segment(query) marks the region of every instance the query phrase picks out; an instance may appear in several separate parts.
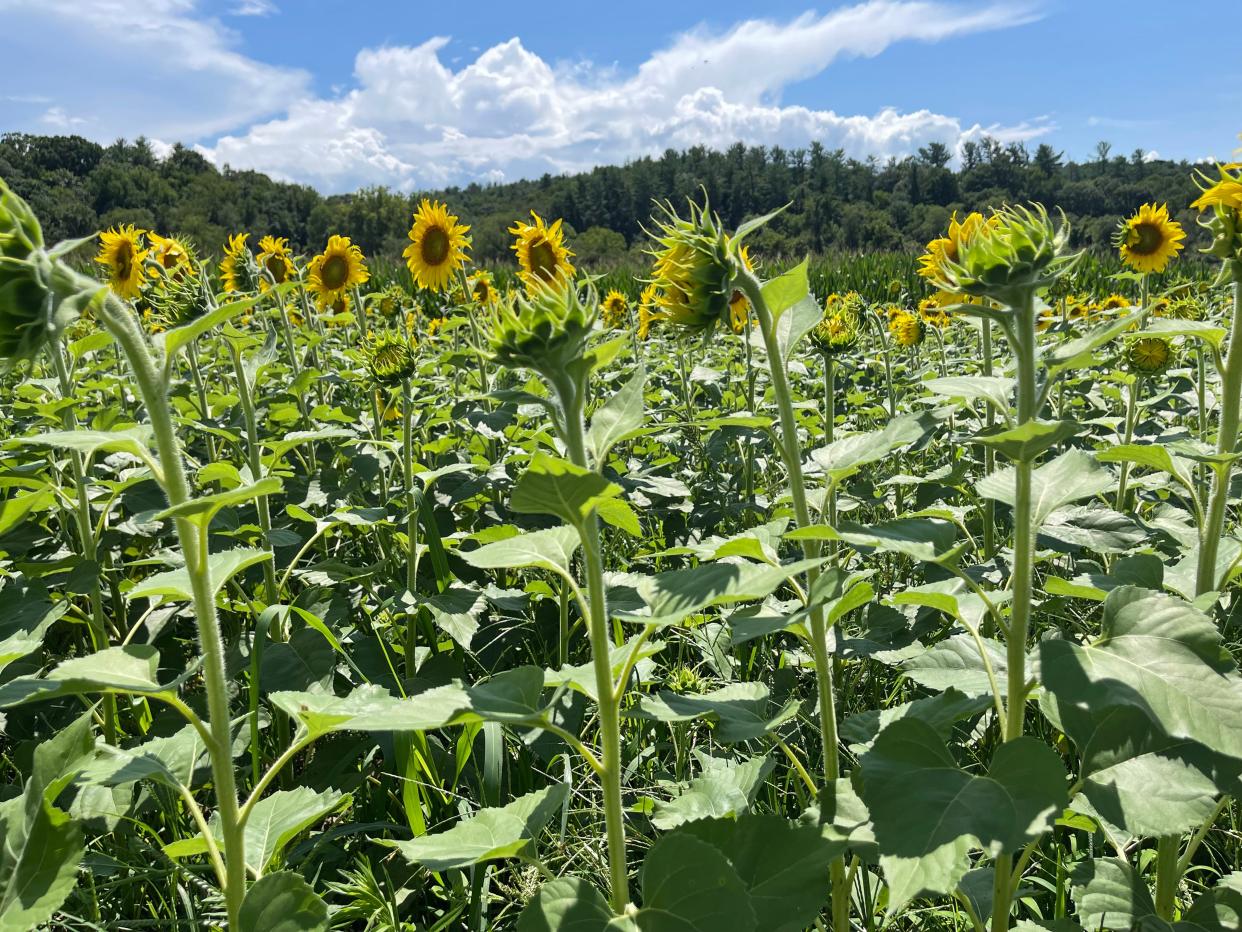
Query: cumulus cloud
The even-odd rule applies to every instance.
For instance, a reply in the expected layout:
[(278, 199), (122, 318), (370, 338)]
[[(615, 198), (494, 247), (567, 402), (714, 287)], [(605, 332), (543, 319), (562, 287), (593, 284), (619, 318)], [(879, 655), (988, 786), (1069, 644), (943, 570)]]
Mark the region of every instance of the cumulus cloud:
[[(1039, 15), (1031, 4), (1005, 0), (984, 4), (930, 0), (872, 0), (783, 22), (754, 19), (717, 33), (701, 28), (683, 33), (628, 72), (587, 62), (550, 64), (515, 38), (476, 52), (473, 62), (444, 61), (449, 38), (436, 36), (418, 45), (365, 48), (356, 54), (353, 87), (330, 97), (313, 96), (305, 73), (263, 64), (238, 53), (230, 30), (199, 12), (195, 0), (0, 0), (7, 30), (48, 33), (49, 20), (66, 35), (57, 56), (89, 58), (92, 80), (72, 89), (12, 88), (17, 94), (39, 90), (52, 99), (29, 119), (103, 138), (123, 134), (189, 141), (216, 164), (260, 170), (336, 192), (376, 183), (408, 190), (476, 180), (500, 180), (579, 170), (691, 145), (724, 147), (736, 142), (797, 147), (815, 141), (857, 157), (904, 155), (933, 140), (954, 145), (987, 132), (1008, 139), (1025, 139), (1049, 130), (1045, 119), (1008, 127), (969, 125), (953, 114), (887, 109), (862, 115), (781, 103), (782, 92), (846, 58), (878, 55), (897, 42), (937, 42), (953, 36), (1020, 25)], [(233, 13), (270, 13), (271, 0), (236, 0)], [(84, 71), (57, 61), (41, 64), (39, 73)]]
[[(266, 65), (236, 51), (236, 36), (215, 19), (201, 16), (193, 0), (0, 0), (0, 17), (4, 23), (6, 102), (0, 109), (0, 120), (7, 129), (69, 129), (102, 140), (143, 135), (190, 141), (206, 139), (284, 111), (288, 101), (306, 95), (310, 76), (297, 70)], [(19, 97), (40, 98), (52, 102), (38, 107), (18, 101)]]

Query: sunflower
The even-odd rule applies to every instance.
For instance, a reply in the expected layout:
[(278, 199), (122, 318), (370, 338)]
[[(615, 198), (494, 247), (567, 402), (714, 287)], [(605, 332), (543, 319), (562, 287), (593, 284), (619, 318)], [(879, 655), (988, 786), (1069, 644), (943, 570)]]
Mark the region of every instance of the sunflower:
[(253, 281), (255, 277), (249, 250), (247, 246), (248, 232), (231, 235), (224, 249), (224, 258), (219, 267), (223, 281), (224, 290), (230, 293), (252, 291), (258, 283)]
[(94, 261), (106, 267), (109, 286), (120, 297), (130, 299), (138, 297), (141, 285), (146, 278), (143, 263), (148, 251), (142, 248), (143, 231), (138, 230), (131, 224), (113, 228), (100, 235), (100, 249)]
[[(729, 315), (731, 328), (735, 334), (742, 334), (751, 318), (750, 313), (750, 302), (740, 290), (735, 289), (732, 293), (729, 303)], [(747, 270), (753, 272), (754, 267), (749, 255), (749, 246), (742, 246), (739, 252), (739, 257)]]
[(1148, 337), (1134, 340), (1127, 348), (1125, 359), (1129, 367), (1138, 375), (1155, 375), (1164, 371), (1172, 361), (1172, 348), (1168, 341), (1158, 337)]
[(653, 284), (649, 284), (643, 290), (640, 296), (637, 333), (638, 338), (645, 341), (649, 335), (651, 327), (662, 319), (664, 315), (656, 310), (658, 299), (658, 288)]
[(601, 319), (605, 327), (611, 329), (618, 329), (625, 325), (628, 315), (628, 302), (624, 295), (616, 289), (611, 289), (607, 294), (601, 304)]
[(923, 321), (916, 315), (904, 310), (899, 309), (900, 313), (890, 318), (888, 327), (894, 341), (900, 346), (908, 348), (916, 346), (922, 343), (926, 335), (926, 331)]
[(416, 360), (410, 342), (403, 338), (393, 334), (381, 334), (366, 349), (367, 362), (373, 379), (381, 385), (398, 385), (413, 375), (416, 369)]
[(332, 235), (323, 253), (313, 258), (308, 268), (308, 288), (316, 297), (316, 302), (321, 308), (336, 305), (349, 287), (365, 283), (370, 278), (361, 249), (344, 236)]
[(438, 293), (448, 289), (456, 274), (469, 261), (465, 251), (470, 248), (471, 240), (466, 234), (471, 227), (458, 223), (458, 217), (449, 213), (446, 204), (424, 198), (415, 214), (408, 236), (411, 242), (403, 252), (408, 267), (418, 286)]
[(1183, 247), (1182, 242), (1186, 235), (1180, 224), (1170, 218), (1167, 205), (1143, 204), (1135, 214), (1121, 223), (1114, 237), (1114, 244), (1118, 247), (1122, 260), (1132, 268), (1140, 272), (1163, 272), (1169, 263)]
[(856, 346), (861, 336), (861, 319), (856, 305), (832, 299), (835, 295), (827, 300), (824, 316), (810, 332), (810, 339), (817, 350), (825, 356), (837, 356), (848, 352)]
[(269, 236), (262, 237), (259, 244), (260, 250), (257, 259), (260, 267), (265, 274), (259, 280), (260, 291), (265, 292), (271, 287), (271, 283), (280, 285), (290, 280), (295, 274), (295, 268), (292, 261), (287, 238)]
[(167, 237), (148, 231), (145, 235), (150, 245), (149, 258), (154, 260), (157, 274), (194, 274), (193, 255), (189, 246), (179, 238)]
[(548, 226), (538, 214), (531, 211), (532, 223), (517, 222), (507, 231), (517, 237), (513, 247), (520, 266), (519, 276), (529, 292), (544, 285), (573, 277), (575, 269), (569, 260), (574, 254), (564, 245), (562, 223), (560, 219)]
[(935, 295), (924, 299), (919, 303), (918, 312), (920, 319), (925, 323), (940, 329), (947, 328), (952, 319), (952, 314), (945, 309), (945, 305)]
[(925, 254), (920, 257), (919, 275), (931, 279), (943, 279), (941, 270), (946, 262), (958, 262), (961, 244), (967, 239), (981, 226), (986, 222), (979, 212), (971, 212), (959, 223), (955, 211), (951, 217), (946, 237), (931, 240), (927, 245)]
[[(1190, 206), (1201, 212), (1214, 206), (1242, 212), (1242, 164), (1233, 163), (1219, 166), (1220, 179), (1202, 188), (1202, 194)], [(1210, 181), (1207, 176), (1203, 175), (1204, 181)]]
[(470, 277), (469, 284), (472, 300), (483, 307), (493, 305), (499, 298), (499, 294), (494, 285), (491, 273), (480, 269)]
[(1127, 298), (1115, 293), (1108, 296), (1098, 304), (1098, 310), (1104, 311), (1117, 310), (1131, 306), (1132, 302)]

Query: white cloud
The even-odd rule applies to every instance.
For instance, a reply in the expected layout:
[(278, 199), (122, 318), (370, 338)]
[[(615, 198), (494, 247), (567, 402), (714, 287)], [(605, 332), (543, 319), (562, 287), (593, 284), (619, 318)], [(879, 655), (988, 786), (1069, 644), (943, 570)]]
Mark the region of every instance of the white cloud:
[[(139, 135), (190, 142), (216, 163), (264, 171), (334, 192), (377, 183), (407, 189), (580, 170), (691, 145), (722, 147), (738, 142), (796, 147), (815, 141), (857, 157), (903, 155), (933, 140), (955, 145), (988, 132), (1006, 139), (1025, 139), (1049, 130), (1048, 120), (986, 128), (925, 109), (904, 113), (888, 107), (867, 116), (781, 103), (782, 92), (848, 57), (874, 56), (901, 41), (935, 42), (957, 35), (1018, 25), (1037, 18), (1032, 3), (1001, 0), (984, 5), (923, 0), (873, 0), (788, 21), (750, 20), (715, 34), (701, 28), (682, 34), (629, 73), (583, 61), (552, 65), (514, 38), (478, 52), (460, 68), (442, 61), (449, 39), (436, 36), (416, 46), (366, 48), (356, 54), (353, 87), (326, 98), (310, 95), (307, 75), (255, 61), (237, 52), (234, 36), (216, 20), (203, 17), (193, 0), (0, 0), (8, 33), (57, 37), (57, 51), (39, 64), (39, 77), (13, 93), (44, 93), (53, 99), (27, 121), (55, 118), (94, 138)], [(235, 0), (232, 12), (258, 15), (273, 6), (271, 0)], [(91, 75), (86, 82), (69, 76), (58, 89), (46, 74)]]
[(273, 0), (242, 0), (229, 12), (235, 16), (271, 16), (279, 11)]
[[(6, 94), (10, 105), (0, 105), (0, 122), (8, 129), (38, 129), (47, 116), (98, 140), (145, 135), (190, 141), (208, 138), (284, 111), (289, 101), (305, 95), (310, 82), (306, 73), (261, 63), (236, 51), (236, 37), (216, 20), (201, 16), (193, 0), (0, 0), (0, 15), (4, 23)], [(11, 98), (35, 96), (51, 100), (52, 108), (32, 109)]]

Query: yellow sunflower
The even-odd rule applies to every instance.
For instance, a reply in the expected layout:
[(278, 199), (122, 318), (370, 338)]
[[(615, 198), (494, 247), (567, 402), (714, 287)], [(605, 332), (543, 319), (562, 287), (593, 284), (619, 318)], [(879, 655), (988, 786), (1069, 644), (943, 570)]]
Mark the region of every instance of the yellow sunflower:
[(558, 282), (573, 277), (575, 269), (569, 259), (574, 255), (564, 244), (564, 235), (560, 218), (548, 226), (538, 214), (531, 211), (532, 224), (518, 221), (507, 231), (517, 237), (513, 247), (520, 265), (519, 276), (529, 292), (547, 284)]
[(148, 251), (142, 248), (142, 232), (131, 224), (113, 228), (100, 234), (100, 249), (94, 261), (106, 267), (109, 286), (120, 297), (130, 299), (138, 297), (141, 286), (147, 277), (142, 265)]
[(408, 267), (416, 283), (421, 287), (436, 292), (442, 292), (450, 286), (456, 274), (469, 261), (466, 252), (470, 247), (469, 226), (458, 223), (458, 217), (449, 213), (446, 205), (440, 202), (423, 199), (415, 214), (408, 236), (411, 242), (403, 252)]
[(653, 283), (643, 289), (640, 298), (637, 333), (638, 338), (645, 341), (648, 337), (652, 326), (660, 321), (664, 315), (656, 310), (658, 298), (658, 289)]
[(1132, 302), (1127, 298), (1115, 293), (1108, 296), (1100, 302), (1097, 306), (1099, 310), (1104, 311), (1117, 310), (1131, 306)]
[(931, 240), (927, 245), (925, 254), (919, 258), (920, 266), (918, 272), (922, 277), (939, 280), (944, 277), (941, 270), (946, 262), (958, 262), (960, 245), (986, 222), (981, 214), (977, 212), (969, 213), (960, 223), (955, 212), (951, 218), (946, 236)]
[(157, 271), (162, 274), (185, 273), (193, 274), (194, 270), (192, 252), (186, 243), (175, 237), (167, 237), (148, 231), (145, 235), (150, 245), (149, 258), (155, 260)]
[(488, 271), (480, 270), (470, 277), (469, 282), (472, 300), (482, 306), (490, 306), (498, 300), (499, 295), (494, 285), (492, 276)]
[[(1202, 189), (1202, 195), (1193, 202), (1190, 207), (1202, 212), (1212, 207), (1220, 207), (1242, 212), (1242, 164), (1233, 163), (1218, 166), (1220, 179)], [(1205, 181), (1211, 180), (1203, 174)]]
[(626, 297), (618, 290), (611, 288), (601, 304), (601, 319), (605, 327), (609, 329), (619, 329), (625, 325), (628, 315), (628, 303)]
[[(750, 302), (740, 290), (735, 289), (730, 296), (729, 309), (730, 326), (734, 333), (740, 335), (745, 331), (747, 324), (750, 320)], [(749, 255), (749, 247), (744, 245), (739, 251), (739, 256), (747, 270), (753, 272), (754, 267)]]
[(916, 346), (922, 343), (926, 335), (924, 323), (919, 317), (901, 309), (899, 314), (890, 317), (889, 324), (889, 331), (894, 341), (900, 346), (908, 348)]
[(1186, 235), (1180, 224), (1170, 218), (1167, 205), (1143, 204), (1135, 214), (1121, 223), (1114, 240), (1123, 261), (1132, 268), (1140, 272), (1163, 272), (1169, 263), (1183, 247), (1182, 242)]
[(220, 270), (225, 291), (231, 293), (248, 291), (252, 290), (252, 272), (249, 261), (249, 251), (247, 246), (248, 232), (231, 235), (224, 249), (224, 258), (221, 263)]
[(283, 284), (291, 279), (295, 273), (287, 238), (269, 236), (262, 237), (259, 244), (260, 250), (257, 259), (262, 270), (266, 273), (259, 279), (259, 289), (265, 293), (271, 286), (269, 279), (277, 285)]
[(937, 294), (922, 300), (918, 307), (918, 313), (923, 322), (939, 329), (948, 327), (952, 319), (952, 314), (944, 308), (949, 302), (942, 301), (940, 297), (945, 292), (938, 292)]
[(337, 235), (332, 235), (323, 253), (314, 257), (308, 267), (308, 288), (315, 296), (317, 304), (321, 307), (336, 305), (349, 287), (365, 283), (369, 276), (364, 257), (359, 247), (351, 243), (350, 238)]

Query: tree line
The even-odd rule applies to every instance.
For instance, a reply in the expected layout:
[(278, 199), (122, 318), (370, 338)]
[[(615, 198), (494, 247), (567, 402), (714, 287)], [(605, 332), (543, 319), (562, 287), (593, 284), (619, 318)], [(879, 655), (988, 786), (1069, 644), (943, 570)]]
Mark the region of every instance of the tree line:
[(1106, 249), (1118, 221), (1146, 201), (1166, 202), (1193, 237), (1197, 228), (1187, 205), (1197, 195), (1191, 163), (1149, 157), (1140, 149), (1128, 156), (1113, 154), (1107, 142), (1098, 144), (1094, 158), (1075, 163), (1046, 143), (1034, 148), (988, 138), (964, 143), (957, 165), (947, 144), (931, 143), (905, 159), (856, 159), (816, 143), (797, 149), (736, 144), (724, 151), (695, 147), (576, 174), (410, 193), (372, 186), (350, 194), (322, 195), (309, 186), (281, 182), (255, 171), (218, 168), (195, 150), (177, 144), (161, 159), (145, 139), (102, 145), (78, 136), (49, 136), (12, 133), (0, 135), (0, 176), (35, 209), (50, 240), (85, 236), (121, 222), (186, 237), (205, 253), (216, 253), (229, 234), (241, 231), (286, 236), (298, 251), (317, 251), (334, 232), (351, 237), (369, 255), (399, 256), (419, 197), (442, 199), (472, 227), (474, 259), (481, 263), (507, 262), (511, 254), (507, 227), (533, 210), (548, 218), (563, 217), (580, 263), (598, 270), (629, 262), (645, 247), (643, 227), (656, 199), (679, 203), (704, 189), (728, 229), (748, 217), (790, 204), (780, 218), (756, 235), (756, 247), (768, 255), (916, 249), (945, 229), (951, 213), (1034, 200), (1062, 209), (1073, 223), (1076, 245)]

